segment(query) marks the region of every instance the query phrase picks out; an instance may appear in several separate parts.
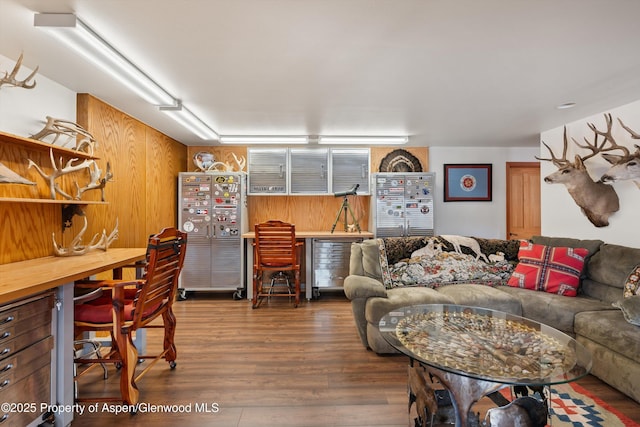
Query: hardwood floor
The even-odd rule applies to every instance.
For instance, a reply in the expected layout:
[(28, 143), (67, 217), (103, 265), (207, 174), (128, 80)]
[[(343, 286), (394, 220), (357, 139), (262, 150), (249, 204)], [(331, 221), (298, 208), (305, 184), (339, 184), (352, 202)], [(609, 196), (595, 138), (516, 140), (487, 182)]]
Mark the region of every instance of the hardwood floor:
[[(202, 293), (193, 294), (185, 301), (177, 302), (174, 306), (178, 323), (176, 340), (178, 351), (177, 368), (172, 371), (165, 362), (160, 362), (139, 382), (141, 409), (136, 415), (114, 413), (99, 405), (96, 412), (89, 413), (89, 404), (85, 404), (85, 414), (77, 415), (72, 426), (111, 426), (117, 423), (124, 426), (201, 426), (205, 425), (246, 427), (257, 426), (407, 426), (407, 358), (403, 356), (379, 356), (363, 347), (357, 335), (349, 302), (340, 294), (327, 294), (312, 302), (303, 301), (297, 309), (285, 299), (274, 299), (253, 310), (248, 300), (234, 301), (229, 294)], [(580, 381), (581, 385), (595, 392), (610, 405), (640, 424), (640, 405), (590, 375)], [(118, 391), (117, 375), (111, 366), (109, 379), (104, 381), (98, 369), (81, 378), (80, 391), (83, 395), (113, 394)], [(149, 349), (158, 348), (160, 331), (151, 329), (148, 334)], [(176, 410), (166, 413), (150, 405), (182, 405), (182, 411)]]

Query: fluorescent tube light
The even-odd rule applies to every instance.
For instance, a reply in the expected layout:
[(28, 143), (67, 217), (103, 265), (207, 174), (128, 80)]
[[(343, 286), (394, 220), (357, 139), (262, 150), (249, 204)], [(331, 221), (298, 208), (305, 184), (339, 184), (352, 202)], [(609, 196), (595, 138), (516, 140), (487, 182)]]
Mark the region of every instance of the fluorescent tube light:
[(349, 145), (353, 144), (386, 145), (400, 145), (405, 144), (409, 141), (407, 136), (319, 136), (318, 140), (318, 144), (333, 144), (340, 145), (345, 144)]
[(308, 136), (237, 136), (227, 135), (220, 137), (220, 142), (226, 144), (248, 144), (246, 145), (255, 144), (308, 144)]
[(88, 26), (73, 14), (38, 13), (34, 15), (34, 26), (47, 29), (52, 34), (81, 54), (98, 65), (148, 102), (155, 105), (168, 105), (176, 102), (172, 96), (145, 73)]
[(191, 131), (203, 140), (217, 140), (220, 138), (218, 134), (188, 109), (182, 105), (182, 104), (179, 100), (176, 105), (166, 106), (160, 106), (159, 109), (184, 127)]

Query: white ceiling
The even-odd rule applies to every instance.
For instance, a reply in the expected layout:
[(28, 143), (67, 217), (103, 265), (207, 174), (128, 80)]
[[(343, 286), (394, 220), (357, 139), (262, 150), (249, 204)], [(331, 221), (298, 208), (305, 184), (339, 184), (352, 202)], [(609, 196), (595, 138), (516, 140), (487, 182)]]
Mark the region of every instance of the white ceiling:
[[(91, 94), (188, 145), (207, 144), (140, 99), (41, 30), (33, 27), (34, 12), (74, 13), (128, 57), (220, 134), (410, 135), (410, 145), (445, 146), (536, 146), (539, 132), (640, 99), (640, 0), (177, 0), (0, 0), (0, 54), (15, 59), (23, 52), (25, 65), (74, 91)], [(578, 103), (572, 110), (557, 110), (554, 106), (569, 101)], [(0, 72), (12, 68), (13, 64), (1, 64)]]

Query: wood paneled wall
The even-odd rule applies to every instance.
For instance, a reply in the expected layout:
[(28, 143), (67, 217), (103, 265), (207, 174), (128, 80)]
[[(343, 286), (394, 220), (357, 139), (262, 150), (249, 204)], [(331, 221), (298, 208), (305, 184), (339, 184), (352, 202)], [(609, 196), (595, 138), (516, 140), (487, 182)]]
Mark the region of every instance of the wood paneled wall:
[[(112, 247), (145, 247), (148, 235), (164, 227), (177, 225), (177, 176), (187, 162), (187, 147), (88, 94), (78, 94), (77, 122), (93, 134), (98, 142), (95, 153), (100, 167), (104, 172), (109, 161), (115, 178), (105, 188), (106, 205), (87, 205), (85, 211), (88, 227), (82, 242), (89, 243), (93, 234), (112, 231), (118, 221), (119, 236)], [(67, 245), (83, 226), (83, 217), (74, 216), (72, 227), (61, 234), (61, 205), (16, 202), (12, 203), (0, 203), (0, 264), (52, 255), (52, 232), (56, 234), (59, 243)], [(4, 163), (24, 176), (38, 183), (37, 187), (18, 188), (12, 184), (11, 194), (0, 193), (1, 196), (12, 197), (48, 198), (48, 186), (41, 184), (42, 179), (32, 170), (26, 170), (26, 159), (35, 155), (20, 147), (1, 147), (3, 160), (13, 158), (18, 167)], [(39, 164), (51, 164), (47, 153), (36, 153), (34, 160)], [(100, 200), (100, 191), (90, 191), (83, 196), (83, 200)], [(73, 177), (80, 182), (86, 182), (87, 177)]]
[(78, 94), (78, 123), (88, 129), (101, 144), (95, 152), (101, 158), (100, 164), (106, 168), (106, 163), (110, 162), (114, 176), (113, 181), (106, 186), (105, 196), (109, 206), (87, 206), (87, 214), (91, 221), (90, 228), (93, 233), (112, 230), (117, 220), (119, 224), (119, 237), (112, 247), (139, 247), (146, 246), (148, 235), (164, 227), (177, 225), (177, 176), (186, 162), (187, 154), (187, 147), (150, 127), (88, 94)]
[[(330, 196), (248, 196), (248, 222), (250, 229), (254, 224), (274, 219), (286, 221), (295, 224), (298, 231), (330, 231), (337, 214), (341, 207), (343, 198)], [(362, 230), (368, 230), (370, 196), (349, 197), (349, 202)], [(336, 227), (337, 231), (344, 231), (344, 215), (342, 214)], [(348, 213), (348, 222), (352, 223), (352, 216)]]
[[(319, 231), (330, 230), (342, 203), (342, 198), (330, 196), (248, 196), (248, 222), (250, 229), (253, 224), (272, 219), (278, 219), (296, 224), (296, 229), (302, 231)], [(218, 161), (229, 161), (232, 152), (239, 156), (247, 157), (247, 148), (240, 146), (218, 147), (200, 146), (198, 147), (188, 147), (188, 158), (185, 171), (193, 171), (197, 169), (192, 160), (194, 154), (200, 151), (211, 152)], [(351, 206), (362, 230), (368, 230), (369, 218), (370, 196), (349, 197)], [(382, 159), (389, 153), (399, 147), (372, 147), (371, 152), (371, 171), (376, 173)], [(408, 151), (421, 161), (424, 171), (428, 171), (428, 147), (408, 147), (403, 149)], [(344, 230), (343, 219), (336, 225), (336, 230)], [(347, 219), (351, 222), (350, 213)]]

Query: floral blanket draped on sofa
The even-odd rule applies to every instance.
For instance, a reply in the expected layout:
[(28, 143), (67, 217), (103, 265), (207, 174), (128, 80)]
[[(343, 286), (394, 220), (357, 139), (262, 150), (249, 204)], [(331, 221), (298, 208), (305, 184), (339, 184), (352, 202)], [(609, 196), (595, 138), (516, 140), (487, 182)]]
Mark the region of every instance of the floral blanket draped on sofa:
[[(488, 263), (478, 258), (468, 247), (462, 247), (462, 253), (455, 252), (452, 244), (445, 240), (437, 237), (410, 237), (400, 240), (396, 238), (381, 238), (377, 240), (380, 246), (380, 260), (385, 287), (388, 289), (403, 286), (424, 286), (434, 288), (443, 285), (459, 283), (474, 283), (494, 286), (506, 284), (516, 264), (519, 244), (518, 240), (504, 240), (475, 238), (484, 254), (502, 254), (504, 259)], [(426, 246), (430, 239), (438, 243), (436, 249), (428, 254), (420, 254), (416, 252)]]

